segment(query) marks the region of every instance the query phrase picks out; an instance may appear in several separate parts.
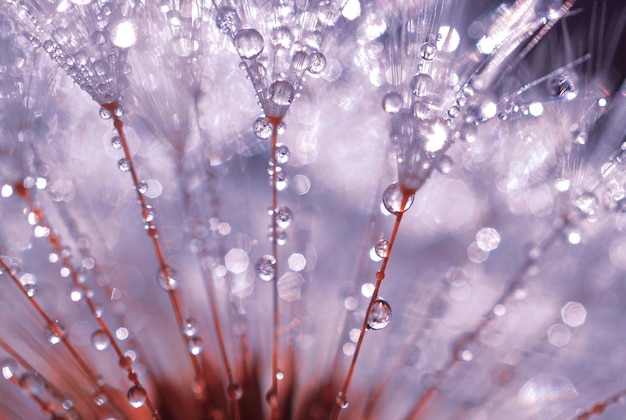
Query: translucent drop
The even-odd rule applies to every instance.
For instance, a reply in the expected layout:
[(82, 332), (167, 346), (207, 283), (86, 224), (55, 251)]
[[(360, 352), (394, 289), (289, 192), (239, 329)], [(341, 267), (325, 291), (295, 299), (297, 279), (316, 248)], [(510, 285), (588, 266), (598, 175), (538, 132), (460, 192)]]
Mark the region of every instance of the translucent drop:
[(272, 281), (275, 277), (275, 269), (276, 261), (274, 257), (270, 255), (266, 255), (261, 258), (257, 264), (256, 268), (258, 276), (261, 280), (266, 281)]
[(454, 105), (448, 109), (448, 116), (453, 119), (454, 118), (456, 118), (460, 113), (460, 109), (458, 106)]
[(91, 36), (91, 38), (94, 44), (98, 45), (102, 45), (106, 43), (107, 39), (105, 32), (101, 31), (95, 31)]
[(9, 379), (13, 378), (16, 374), (18, 367), (18, 366), (17, 362), (13, 359), (4, 359), (0, 364), (0, 370), (2, 374), (3, 377), (8, 380)]
[(196, 320), (191, 317), (186, 319), (182, 327), (182, 332), (186, 337), (190, 337), (195, 336), (198, 332), (198, 328)]
[(243, 390), (242, 386), (238, 383), (237, 382), (233, 382), (228, 385), (227, 390), (227, 394), (230, 399), (234, 400), (238, 400), (242, 398), (243, 394)]
[(261, 34), (256, 29), (240, 29), (233, 38), (233, 42), (237, 51), (242, 58), (248, 59), (252, 59), (258, 56), (263, 51), (264, 45), (264, 40)]
[(385, 328), (387, 326), (391, 319), (392, 312), (391, 307), (388, 302), (381, 298), (377, 298), (372, 307), (367, 320), (367, 329), (378, 330)]
[(404, 196), (402, 192), (398, 183), (393, 183), (384, 191), (382, 201), (383, 199), (383, 204), (387, 211), (393, 214), (397, 214), (402, 213), (406, 211), (410, 208), (413, 203), (414, 199), (414, 195), (409, 196), (405, 203), (404, 207), (402, 209), (402, 205), (404, 198)]
[(437, 170), (442, 174), (446, 174), (450, 173), (453, 167), (453, 161), (451, 157), (447, 155), (444, 155), (437, 161), (436, 166)]
[(101, 393), (97, 393), (94, 397), (94, 403), (98, 406), (100, 407), (103, 406), (109, 402), (108, 398), (105, 393), (99, 392)]
[(261, 117), (256, 119), (253, 125), (253, 130), (255, 134), (258, 138), (266, 139), (272, 136), (273, 127), (272, 123), (265, 118)]
[(217, 11), (216, 22), (217, 28), (223, 33), (236, 33), (238, 29), (241, 25), (241, 22), (236, 10), (232, 7), (228, 6), (220, 6)]
[(340, 409), (347, 409), (349, 406), (349, 404), (343, 392), (339, 392), (336, 397), (335, 402), (336, 400), (336, 403)]
[(378, 241), (375, 246), (375, 254), (381, 258), (385, 258), (388, 256), (389, 246), (389, 241), (384, 239)]
[(494, 250), (499, 246), (500, 240), (500, 236), (497, 230), (490, 228), (485, 227), (479, 230), (476, 236), (476, 243), (480, 249), (486, 252), (490, 252)]
[(119, 136), (114, 136), (111, 140), (111, 146), (116, 149), (121, 149), (122, 147), (122, 142)]
[(289, 28), (284, 26), (275, 28), (272, 32), (271, 43), (276, 46), (280, 46), (288, 49), (292, 47), (293, 41), (293, 36)]
[(276, 223), (280, 228), (284, 229), (288, 227), (291, 222), (292, 218), (292, 213), (288, 206), (280, 206), (274, 213), (274, 218), (275, 216)]
[(108, 109), (104, 107), (101, 107), (99, 113), (100, 117), (105, 120), (107, 120), (111, 118), (112, 116), (112, 112)]
[(423, 59), (428, 61), (433, 60), (437, 52), (437, 47), (435, 43), (429, 41), (423, 44), (420, 50), (420, 54)]
[(147, 396), (147, 392), (143, 387), (139, 386), (134, 386), (129, 389), (127, 395), (128, 401), (132, 407), (137, 408), (141, 407), (145, 404)]
[(148, 190), (148, 184), (147, 182), (142, 180), (138, 184), (138, 192), (142, 194), (145, 194)]
[(434, 82), (431, 76), (425, 73), (419, 73), (413, 77), (411, 83), (411, 87), (413, 94), (417, 97), (421, 98), (426, 96), (430, 94), (434, 86)]
[(288, 162), (290, 155), (290, 151), (288, 147), (282, 144), (278, 144), (276, 148), (275, 158), (277, 163), (280, 164), (285, 164)]
[(399, 112), (402, 108), (403, 103), (402, 96), (397, 92), (388, 92), (383, 98), (382, 105), (385, 112), (390, 114), (394, 114)]
[(319, 74), (325, 69), (326, 65), (326, 60), (325, 56), (321, 53), (316, 51), (311, 54), (309, 58), (309, 64), (308, 71), (313, 74)]
[(598, 199), (594, 194), (589, 192), (585, 192), (576, 198), (575, 204), (578, 209), (583, 213), (590, 216), (595, 214), (597, 210), (598, 204)]
[(108, 348), (111, 343), (110, 337), (106, 333), (104, 330), (96, 330), (91, 336), (91, 342), (96, 350), (102, 351)]
[(570, 99), (574, 99), (578, 94), (578, 81), (577, 77), (573, 74), (563, 73), (547, 81), (548, 84), (547, 87), (550, 94), (555, 97), (559, 98)]
[(280, 371), (277, 371), (275, 375), (276, 379), (279, 381), (283, 380), (285, 377), (285, 376), (284, 372)]
[(143, 216), (144, 222), (149, 223), (154, 221), (156, 214), (154, 209), (151, 205), (147, 204), (143, 212)]
[(128, 172), (130, 169), (131, 168), (130, 163), (126, 158), (123, 158), (118, 161), (118, 168), (123, 172)]
[(278, 80), (271, 85), (269, 89), (269, 97), (274, 104), (281, 106), (286, 106), (290, 105), (294, 97), (295, 92), (292, 84), (287, 81), (283, 80)]
[(59, 343), (65, 335), (66, 331), (62, 324), (58, 321), (54, 321), (54, 326), (49, 326), (45, 328), (45, 332), (47, 340), (50, 344), (55, 345)]
[(63, 409), (67, 411), (72, 410), (74, 407), (74, 403), (72, 399), (70, 398), (65, 398), (64, 400), (63, 398), (62, 405)]
[(178, 281), (174, 278), (175, 274), (172, 269), (168, 269), (166, 273), (162, 270), (159, 270), (157, 276), (157, 281), (159, 285), (163, 290), (168, 291), (172, 291), (178, 289)]
[(277, 172), (276, 181), (276, 187), (278, 191), (283, 191), (287, 188), (288, 184), (288, 180), (286, 172), (283, 170)]
[(45, 387), (45, 383), (43, 379), (37, 372), (31, 371), (25, 371), (21, 376), (19, 381), (20, 387), (29, 393), (36, 396), (40, 394), (44, 391)]
[(477, 129), (474, 125), (470, 124), (465, 124), (460, 128), (459, 132), (460, 136), (460, 140), (461, 140), (468, 143), (472, 143), (476, 141), (477, 133)]
[(187, 340), (188, 349), (189, 353), (195, 356), (200, 355), (202, 352), (204, 347), (202, 339), (199, 337), (195, 336), (193, 337), (188, 337)]

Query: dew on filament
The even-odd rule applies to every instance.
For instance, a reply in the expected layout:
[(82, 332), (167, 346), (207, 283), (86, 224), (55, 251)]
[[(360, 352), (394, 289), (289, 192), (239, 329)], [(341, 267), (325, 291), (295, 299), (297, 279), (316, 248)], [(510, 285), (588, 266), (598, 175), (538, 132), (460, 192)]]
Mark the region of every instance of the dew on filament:
[(91, 336), (91, 342), (95, 349), (101, 351), (107, 349), (111, 343), (110, 337), (106, 333), (104, 330), (96, 330)]
[(128, 401), (132, 407), (137, 408), (141, 407), (145, 404), (147, 397), (147, 392), (143, 387), (139, 386), (134, 386), (129, 389), (127, 395)]
[(385, 300), (381, 298), (377, 298), (372, 307), (368, 316), (367, 323), (367, 329), (378, 330), (385, 328), (391, 320), (392, 310), (390, 304)]
[(233, 38), (233, 42), (237, 51), (242, 58), (248, 59), (252, 59), (258, 56), (263, 51), (264, 45), (264, 40), (261, 34), (255, 29), (246, 28), (238, 31)]
[(268, 282), (274, 280), (275, 276), (275, 271), (276, 261), (274, 257), (270, 255), (266, 255), (261, 258), (257, 264), (256, 268), (258, 276), (261, 280)]
[(410, 195), (406, 201), (403, 208), (402, 204), (404, 200), (404, 195), (402, 192), (398, 183), (393, 183), (384, 191), (383, 196), (383, 204), (385, 208), (389, 213), (394, 214), (399, 214), (404, 212), (410, 208), (413, 203), (414, 199), (414, 195)]

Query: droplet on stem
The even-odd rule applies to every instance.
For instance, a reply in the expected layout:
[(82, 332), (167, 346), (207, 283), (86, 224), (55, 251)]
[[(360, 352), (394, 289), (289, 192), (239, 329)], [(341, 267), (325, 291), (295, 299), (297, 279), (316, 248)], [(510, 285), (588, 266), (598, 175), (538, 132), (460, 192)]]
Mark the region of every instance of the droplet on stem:
[[(414, 195), (410, 195), (406, 200), (404, 200), (404, 195), (398, 183), (393, 183), (384, 191), (383, 196), (383, 205), (390, 213), (394, 214), (398, 214), (402, 213), (406, 211), (410, 208), (413, 203), (414, 199)], [(404, 208), (402, 207), (403, 201), (405, 201)]]
[(391, 319), (392, 312), (390, 304), (382, 298), (377, 298), (374, 303), (372, 307), (368, 316), (367, 323), (367, 329), (378, 330), (385, 328), (387, 326)]
[(109, 347), (111, 341), (109, 337), (104, 330), (96, 330), (91, 336), (91, 342), (95, 349), (100, 351), (104, 350)]
[(261, 280), (266, 281), (272, 281), (275, 277), (275, 271), (276, 261), (274, 257), (270, 255), (264, 255), (258, 262), (256, 267), (258, 276)]
[(139, 386), (134, 386), (129, 389), (127, 395), (128, 401), (132, 407), (137, 408), (141, 407), (145, 404), (147, 396), (147, 392), (143, 387)]
[(263, 51), (264, 45), (264, 40), (261, 34), (255, 29), (246, 28), (238, 31), (233, 38), (233, 42), (237, 51), (242, 58), (248, 59), (252, 59), (258, 56)]

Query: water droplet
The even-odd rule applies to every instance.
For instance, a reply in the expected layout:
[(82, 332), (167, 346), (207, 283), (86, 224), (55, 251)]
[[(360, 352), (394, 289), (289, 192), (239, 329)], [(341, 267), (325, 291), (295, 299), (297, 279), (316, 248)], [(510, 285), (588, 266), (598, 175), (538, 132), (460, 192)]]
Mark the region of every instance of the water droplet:
[(101, 107), (99, 113), (100, 117), (105, 120), (107, 120), (111, 118), (112, 116), (112, 112), (108, 109), (104, 107)]
[(408, 197), (405, 202), (404, 208), (402, 208), (402, 204), (404, 200), (404, 195), (402, 192), (398, 183), (393, 183), (384, 191), (382, 201), (383, 199), (383, 204), (387, 211), (393, 214), (397, 214), (402, 213), (406, 211), (410, 208), (413, 203), (414, 199), (414, 194)]
[(449, 117), (453, 119), (457, 117), (460, 113), (460, 109), (458, 106), (454, 105), (449, 108), (447, 113)]
[(455, 360), (468, 362), (474, 360), (475, 346), (475, 342), (474, 335), (468, 334), (458, 339), (453, 349)]
[(453, 167), (453, 161), (451, 157), (447, 155), (443, 155), (437, 162), (436, 164), (436, 168), (439, 172), (443, 174), (447, 174), (450, 173)]
[(258, 56), (263, 51), (264, 45), (264, 40), (261, 34), (257, 30), (248, 28), (239, 30), (233, 38), (233, 42), (237, 51), (242, 58), (248, 59), (252, 59)]
[(349, 404), (343, 392), (339, 392), (336, 397), (335, 401), (337, 405), (338, 405), (340, 409), (347, 409), (349, 406)]
[(271, 85), (269, 89), (269, 97), (274, 104), (281, 106), (286, 106), (290, 105), (294, 97), (295, 92), (292, 84), (287, 81), (283, 80), (278, 80)]
[(107, 333), (103, 330), (96, 330), (91, 336), (91, 342), (95, 349), (100, 351), (104, 350), (108, 348), (111, 342), (110, 338)]
[(276, 379), (279, 381), (283, 380), (285, 377), (285, 375), (283, 371), (278, 370), (275, 375)]
[(325, 69), (326, 65), (326, 57), (321, 53), (316, 51), (311, 54), (309, 58), (309, 64), (308, 71), (313, 74), (319, 74)]
[(276, 223), (280, 228), (285, 229), (288, 227), (291, 222), (292, 218), (292, 213), (289, 207), (285, 206), (279, 206), (274, 213), (274, 218), (275, 216)]
[(144, 222), (149, 223), (154, 221), (156, 214), (155, 210), (150, 204), (146, 205), (144, 210), (142, 213), (142, 215)]
[(72, 399), (68, 397), (63, 399), (62, 404), (63, 409), (67, 411), (72, 410), (74, 407), (74, 403)]
[(472, 143), (475, 142), (477, 134), (477, 129), (474, 125), (470, 124), (465, 124), (460, 128), (459, 132), (460, 136), (460, 140), (464, 141), (468, 143)]
[(383, 239), (379, 241), (378, 241), (375, 246), (375, 254), (381, 258), (385, 258), (388, 257), (389, 246), (389, 242), (388, 240)]
[(0, 370), (2, 374), (3, 377), (8, 380), (9, 379), (13, 378), (15, 376), (18, 369), (18, 366), (17, 362), (13, 359), (4, 359), (0, 364)]
[(132, 407), (137, 408), (141, 407), (145, 404), (147, 396), (147, 392), (143, 387), (139, 386), (134, 386), (129, 389), (127, 395), (128, 401)]
[(374, 303), (372, 307), (368, 316), (367, 323), (367, 329), (378, 330), (382, 329), (387, 326), (391, 319), (392, 312), (391, 307), (388, 302), (381, 298), (377, 298)]
[(196, 336), (192, 336), (194, 337), (188, 337), (187, 340), (188, 349), (189, 353), (195, 356), (200, 355), (202, 352), (204, 347), (203, 342), (201, 338)]
[(586, 215), (591, 216), (595, 214), (597, 210), (598, 204), (598, 199), (593, 193), (589, 192), (585, 192), (577, 197), (575, 201), (575, 205), (580, 211)]
[(106, 43), (107, 39), (107, 37), (104, 31), (94, 31), (96, 32), (92, 33), (91, 38), (94, 44), (97, 45), (102, 45)]
[(141, 194), (146, 194), (146, 193), (148, 190), (148, 183), (145, 181), (143, 180), (138, 183), (138, 192)]
[(426, 42), (422, 45), (420, 50), (420, 54), (423, 59), (428, 61), (433, 60), (437, 52), (437, 47), (435, 43), (433, 42), (427, 41), (429, 42)]
[(121, 149), (122, 147), (122, 142), (119, 136), (113, 136), (111, 140), (111, 146), (116, 149)]
[(498, 248), (501, 239), (498, 231), (492, 228), (485, 227), (479, 230), (476, 236), (476, 243), (480, 249), (486, 252), (490, 252)]
[(547, 87), (550, 94), (555, 97), (560, 98), (566, 99), (570, 100), (575, 98), (578, 94), (578, 78), (573, 74), (563, 73), (547, 81), (548, 84)]
[(266, 255), (261, 258), (257, 264), (256, 268), (258, 276), (261, 280), (266, 281), (272, 281), (275, 277), (275, 269), (276, 261), (274, 257), (270, 255)]
[(419, 73), (412, 78), (411, 84), (411, 88), (414, 95), (419, 98), (425, 97), (431, 93), (434, 86), (434, 82), (431, 76), (425, 73)]
[(101, 407), (108, 403), (108, 398), (106, 394), (102, 392), (100, 392), (94, 395), (94, 402), (97, 406)]
[(59, 343), (65, 335), (66, 331), (62, 324), (58, 321), (54, 321), (54, 325), (50, 325), (45, 328), (45, 334), (47, 339), (50, 344), (55, 345)]
[(281, 26), (276, 28), (272, 31), (271, 42), (274, 46), (278, 46), (283, 47), (287, 49), (291, 48), (293, 41), (293, 36), (289, 28), (284, 26)]
[(126, 172), (130, 171), (131, 166), (129, 161), (125, 158), (123, 158), (118, 161), (118, 167), (122, 172)]
[(276, 162), (279, 164), (285, 164), (288, 162), (290, 155), (290, 151), (289, 149), (286, 145), (282, 144), (277, 144), (275, 156)]
[(165, 270), (159, 269), (157, 276), (157, 281), (159, 285), (163, 290), (168, 291), (172, 291), (178, 289), (178, 282), (175, 278), (175, 271), (169, 268)]
[(217, 11), (216, 24), (219, 30), (223, 33), (229, 33), (233, 34), (237, 32), (238, 28), (241, 26), (241, 22), (236, 10), (232, 7), (228, 6), (220, 6)]
[(182, 327), (182, 332), (186, 337), (190, 337), (194, 336), (198, 333), (198, 329), (197, 322), (194, 318), (190, 317), (185, 320), (185, 321)]
[(383, 98), (382, 105), (383, 109), (386, 113), (393, 114), (398, 113), (402, 108), (403, 102), (401, 94), (397, 92), (388, 92)]
[(266, 139), (272, 136), (273, 127), (272, 123), (265, 118), (261, 117), (256, 119), (253, 125), (253, 130), (256, 136), (262, 139)]
[(45, 383), (43, 379), (37, 372), (33, 371), (25, 371), (21, 376), (19, 382), (20, 387), (29, 393), (36, 396), (40, 394), (44, 391), (45, 387)]
[(237, 382), (233, 382), (228, 385), (227, 390), (227, 394), (230, 399), (234, 400), (238, 400), (242, 398), (243, 394), (243, 390), (242, 386), (238, 383)]

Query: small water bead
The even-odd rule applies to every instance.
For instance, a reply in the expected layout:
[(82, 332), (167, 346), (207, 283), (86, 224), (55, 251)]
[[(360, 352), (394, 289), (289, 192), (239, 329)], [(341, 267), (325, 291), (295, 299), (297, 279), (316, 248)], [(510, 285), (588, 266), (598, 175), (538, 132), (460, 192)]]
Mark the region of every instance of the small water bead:
[(576, 198), (575, 204), (578, 209), (584, 214), (589, 216), (593, 215), (597, 212), (598, 206), (598, 199), (593, 193), (589, 192), (585, 192)]
[(372, 307), (368, 316), (367, 323), (367, 329), (378, 330), (385, 328), (391, 320), (392, 310), (390, 304), (382, 298), (377, 298)]
[(132, 407), (137, 408), (141, 407), (145, 404), (147, 397), (147, 392), (143, 387), (139, 386), (134, 386), (129, 389), (127, 395), (128, 401)]
[(453, 119), (459, 116), (460, 112), (460, 108), (458, 106), (454, 105), (449, 108), (447, 113), (449, 117)]
[(191, 337), (195, 336), (198, 332), (198, 329), (197, 322), (194, 318), (190, 317), (185, 320), (185, 321), (182, 327), (182, 331), (183, 335), (187, 337)]
[(486, 252), (490, 252), (498, 248), (501, 239), (499, 234), (497, 230), (492, 228), (485, 227), (485, 228), (480, 229), (476, 235), (476, 243), (480, 249)]
[(146, 194), (146, 193), (148, 190), (148, 183), (145, 181), (143, 180), (138, 183), (138, 192), (141, 194)]
[(272, 102), (277, 105), (282, 106), (289, 106), (293, 100), (295, 92), (293, 85), (287, 81), (283, 80), (278, 80), (271, 85), (269, 89), (269, 97)]
[(45, 328), (45, 333), (47, 340), (50, 344), (55, 345), (59, 343), (66, 334), (66, 331), (63, 325), (58, 321), (54, 321), (54, 325), (50, 325)]
[(95, 395), (94, 396), (94, 404), (95, 402), (96, 406), (101, 407), (105, 405), (109, 402), (108, 398), (106, 394), (102, 392), (100, 392)]
[(278, 370), (275, 375), (275, 376), (278, 381), (282, 381), (285, 377), (285, 375), (283, 371)]
[(429, 61), (434, 59), (436, 55), (437, 51), (437, 47), (435, 43), (433, 42), (429, 41), (424, 43), (421, 47), (420, 52), (421, 57), (425, 60)]
[(294, 38), (291, 31), (287, 26), (281, 26), (273, 29), (270, 42), (275, 46), (279, 47), (283, 47), (287, 49), (291, 48)]
[(288, 180), (286, 172), (283, 170), (279, 171), (277, 171), (276, 180), (276, 187), (278, 191), (283, 191), (287, 188), (288, 184)]
[(79, 286), (75, 286), (70, 289), (70, 299), (74, 302), (78, 302), (82, 300), (84, 296), (84, 291), (83, 287)]
[(311, 54), (309, 58), (309, 64), (308, 71), (313, 74), (319, 74), (325, 69), (326, 65), (326, 57), (321, 53), (316, 51)]
[(273, 227), (269, 225), (268, 232), (268, 239), (271, 243), (272, 242), (276, 241), (277, 244), (281, 246), (285, 245), (287, 239), (287, 235), (283, 228), (277, 228), (275, 234)]
[(18, 363), (13, 359), (5, 359), (0, 362), (0, 373), (1, 371), (3, 377), (8, 380), (9, 379), (13, 378), (16, 374), (18, 369)]
[(101, 107), (99, 113), (100, 117), (105, 120), (107, 120), (111, 118), (113, 114), (112, 113), (110, 110), (104, 107)]
[(201, 338), (196, 336), (192, 336), (194, 337), (188, 337), (187, 340), (187, 344), (189, 353), (195, 356), (197, 356), (201, 354), (204, 348), (204, 346), (203, 342)]
[(156, 214), (156, 213), (154, 209), (151, 205), (147, 204), (144, 209), (142, 213), (142, 215), (144, 222), (149, 223), (154, 221)]
[(106, 61), (102, 60), (98, 60), (93, 63), (93, 69), (95, 73), (99, 76), (103, 76), (107, 74), (109, 71), (109, 65)]
[(233, 38), (233, 42), (237, 51), (242, 58), (248, 59), (252, 59), (258, 56), (263, 51), (264, 45), (264, 40), (261, 34), (255, 29), (246, 28), (239, 30)]
[(274, 280), (276, 272), (275, 265), (276, 267), (276, 260), (273, 256), (269, 255), (264, 255), (257, 264), (256, 269), (259, 278), (264, 281), (270, 281)]
[(220, 32), (227, 34), (235, 34), (241, 25), (241, 21), (238, 15), (236, 10), (232, 7), (228, 6), (220, 6), (217, 10), (216, 20), (216, 24)]
[(383, 98), (382, 105), (383, 109), (386, 113), (393, 114), (398, 113), (402, 109), (403, 101), (401, 94), (397, 92), (388, 92)]
[(432, 91), (434, 86), (434, 82), (431, 76), (425, 73), (419, 73), (412, 78), (411, 84), (411, 88), (413, 93), (416, 97), (421, 98), (429, 95)]
[(286, 145), (282, 144), (277, 144), (275, 156), (275, 159), (278, 164), (286, 164), (288, 161), (290, 157), (290, 150)]
[(292, 218), (292, 213), (289, 207), (285, 206), (279, 206), (274, 213), (276, 223), (280, 228), (285, 229), (290, 225)]
[(64, 410), (68, 411), (73, 409), (74, 407), (74, 402), (71, 398), (67, 397), (69, 398), (64, 398), (61, 404)]
[(164, 270), (159, 269), (157, 276), (157, 281), (159, 285), (163, 290), (168, 291), (172, 291), (178, 289), (178, 282), (175, 278), (174, 270), (170, 269)]
[(271, 138), (273, 130), (273, 126), (271, 122), (263, 117), (259, 117), (261, 118), (257, 118), (253, 124), (253, 131), (257, 137), (262, 139), (266, 139)]
[(388, 256), (389, 246), (390, 244), (388, 240), (383, 239), (379, 241), (378, 241), (375, 246), (375, 252), (378, 257), (383, 258), (387, 258)]
[(237, 382), (233, 382), (228, 385), (227, 390), (227, 395), (230, 399), (234, 400), (238, 400), (242, 398), (243, 394), (243, 387)]
[(130, 171), (131, 167), (129, 160), (125, 158), (123, 158), (118, 161), (118, 167), (122, 172), (126, 172)]
[(403, 208), (402, 207), (404, 196), (398, 183), (393, 183), (384, 191), (382, 200), (383, 204), (387, 211), (393, 214), (397, 214), (402, 213), (406, 211), (410, 208), (413, 203), (414, 199), (414, 195), (409, 196)]
[(116, 149), (121, 149), (122, 147), (122, 142), (120, 137), (118, 136), (114, 136), (111, 140), (111, 146)]
[(111, 342), (109, 335), (103, 330), (96, 330), (91, 336), (91, 342), (96, 350), (102, 351), (108, 348)]
[(343, 392), (339, 392), (336, 397), (335, 401), (337, 405), (340, 409), (346, 409), (349, 407), (349, 403), (346, 398)]
[(37, 372), (33, 371), (26, 371), (20, 376), (19, 383), (20, 387), (26, 391), (30, 394), (35, 396), (41, 394), (45, 388), (45, 384), (44, 380)]
[(447, 155), (443, 155), (437, 162), (436, 164), (436, 168), (439, 172), (443, 174), (447, 174), (450, 173), (453, 167), (453, 161), (451, 157)]
[(578, 78), (573, 74), (563, 73), (547, 81), (547, 86), (549, 93), (553, 96), (558, 98), (562, 98), (570, 100), (575, 98), (578, 94)]

